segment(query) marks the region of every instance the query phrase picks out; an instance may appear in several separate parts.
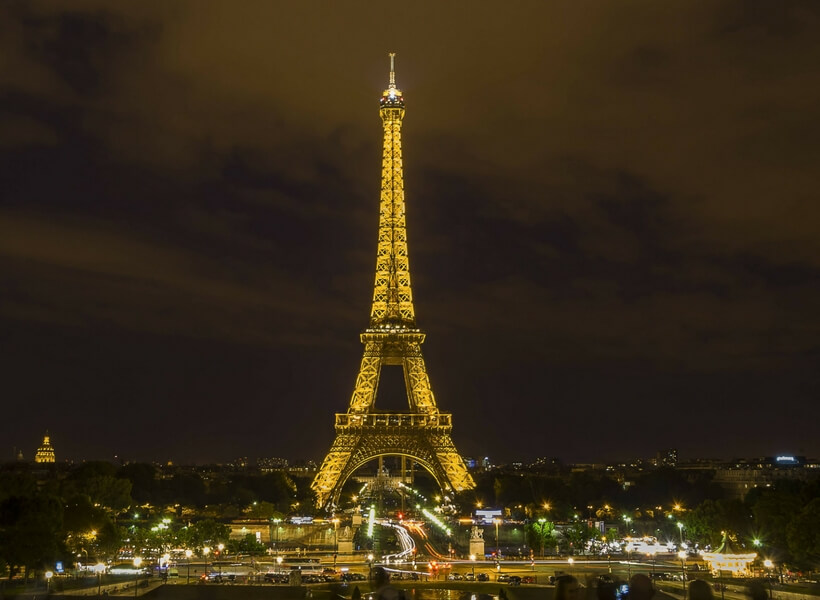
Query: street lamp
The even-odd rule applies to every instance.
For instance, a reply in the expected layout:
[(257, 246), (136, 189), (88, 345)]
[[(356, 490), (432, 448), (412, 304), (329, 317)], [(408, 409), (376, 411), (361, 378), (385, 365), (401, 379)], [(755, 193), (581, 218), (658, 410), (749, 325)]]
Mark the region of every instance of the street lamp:
[(219, 567), (219, 578), (221, 582), (222, 576), (222, 566), (223, 558), (222, 554), (224, 550), (225, 547), (223, 543), (219, 543), (217, 547), (219, 552), (219, 555), (220, 559), (218, 567)]
[(773, 561), (770, 559), (765, 559), (763, 565), (768, 570), (767, 574), (767, 578), (769, 586), (769, 597), (771, 598), (773, 597), (772, 586), (772, 581), (771, 571), (774, 565)]
[(337, 560), (338, 550), (338, 527), (340, 522), (340, 518), (333, 518), (332, 521), (334, 525), (334, 548), (333, 563), (335, 568)]
[(496, 546), (497, 548), (496, 553), (496, 557), (497, 565), (501, 557), (500, 553), (499, 538), (499, 525), (501, 520), (496, 518), (494, 521), (496, 533)]
[(165, 553), (161, 558), (160, 566), (162, 566), (164, 563), (163, 580), (167, 584), (170, 565), (170, 553)]
[(187, 568), (186, 583), (187, 584), (189, 584), (190, 580), (190, 561), (193, 553), (191, 549), (186, 549), (185, 552)]
[(277, 572), (281, 573), (282, 566), (281, 568), (281, 566), (283, 562), (283, 558), (282, 556), (278, 556), (276, 557), (277, 567)]
[(367, 555), (367, 556), (369, 571), (368, 581), (372, 581), (372, 564), (374, 559), (374, 555), (371, 553)]
[(142, 557), (135, 557), (133, 560), (133, 564), (135, 568), (135, 579), (134, 596), (136, 599), (137, 595), (138, 585), (140, 569), (142, 562)]
[(681, 548), (683, 545), (683, 537), (682, 533), (684, 526), (685, 525), (681, 522), (677, 522), (677, 527), (679, 528), (680, 538)]
[(678, 556), (681, 560), (682, 576), (682, 583), (683, 593), (684, 599), (686, 596), (686, 579), (685, 564), (687, 553), (682, 550), (678, 552)]
[(568, 559), (568, 563), (569, 567), (568, 569), (570, 576), (572, 573), (572, 568), (574, 563), (574, 559), (571, 557), (569, 558)]
[(209, 562), (208, 557), (211, 550), (207, 545), (202, 548), (202, 553), (205, 559), (205, 578), (206, 584), (209, 580)]
[(276, 542), (277, 544), (280, 540), (280, 525), (278, 525), (282, 522), (282, 518), (273, 518), (272, 520), (276, 527)]
[(474, 554), (470, 554), (469, 558), (472, 564), (472, 570), (473, 580), (475, 580), (475, 567), (476, 555)]
[(51, 593), (50, 592), (50, 581), (54, 574), (52, 571), (45, 571), (45, 576), (47, 584), (47, 594)]
[(101, 579), (102, 575), (105, 570), (105, 565), (102, 563), (97, 563), (94, 568), (94, 570), (98, 577), (98, 596), (102, 595), (101, 594)]
[(631, 580), (631, 554), (632, 546), (631, 548), (631, 543), (630, 541), (627, 545), (627, 556), (628, 576), (628, 580)]

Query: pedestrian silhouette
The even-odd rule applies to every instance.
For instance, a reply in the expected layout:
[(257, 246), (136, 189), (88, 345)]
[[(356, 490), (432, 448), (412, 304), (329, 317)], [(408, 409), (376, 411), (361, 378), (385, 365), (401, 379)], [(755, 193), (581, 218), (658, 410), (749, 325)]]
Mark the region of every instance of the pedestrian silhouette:
[(580, 590), (580, 586), (578, 581), (574, 576), (568, 575), (562, 575), (557, 578), (556, 583), (554, 600), (576, 600), (579, 598)]
[(651, 579), (647, 575), (639, 573), (632, 576), (629, 583), (629, 600), (650, 600), (653, 596), (655, 592)]
[(698, 579), (692, 581), (689, 586), (689, 600), (714, 600), (714, 594), (712, 588), (709, 583), (703, 580)]

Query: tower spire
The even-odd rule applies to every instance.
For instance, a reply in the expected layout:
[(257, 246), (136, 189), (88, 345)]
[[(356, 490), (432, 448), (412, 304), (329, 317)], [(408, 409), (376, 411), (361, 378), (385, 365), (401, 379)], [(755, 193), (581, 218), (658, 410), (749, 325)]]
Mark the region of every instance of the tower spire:
[(389, 53), (390, 61), (389, 87), (389, 89), (396, 89), (395, 78), (395, 59), (396, 53)]

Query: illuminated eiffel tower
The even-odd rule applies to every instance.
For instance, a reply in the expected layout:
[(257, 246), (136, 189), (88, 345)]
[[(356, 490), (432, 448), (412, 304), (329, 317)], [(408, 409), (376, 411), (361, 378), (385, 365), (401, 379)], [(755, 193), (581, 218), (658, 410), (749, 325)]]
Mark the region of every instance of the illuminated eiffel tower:
[[(416, 325), (411, 289), (407, 242), (401, 146), (401, 128), (405, 110), (404, 98), (395, 83), (394, 54), (390, 54), (389, 84), (380, 101), (380, 113), (384, 131), (376, 276), (369, 326), (360, 336), (365, 349), (348, 411), (335, 416), (336, 437), (312, 484), (319, 506), (336, 506), (343, 485), (358, 468), (376, 458), (388, 455), (408, 458), (429, 471), (443, 490), (461, 491), (474, 488), (475, 484), (451, 438), (452, 415), (439, 412), (430, 384), (421, 349), (426, 336)], [(375, 404), (381, 370), (383, 365), (400, 365), (403, 369), (409, 412), (378, 413)]]

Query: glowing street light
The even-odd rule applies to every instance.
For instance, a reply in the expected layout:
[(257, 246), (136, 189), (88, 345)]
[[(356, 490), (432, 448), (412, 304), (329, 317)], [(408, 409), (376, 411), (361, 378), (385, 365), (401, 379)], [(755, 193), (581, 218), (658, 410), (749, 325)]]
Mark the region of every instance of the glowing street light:
[(135, 557), (133, 560), (133, 564), (135, 568), (135, 578), (134, 597), (137, 598), (138, 585), (140, 569), (142, 562), (142, 557)]
[(185, 552), (187, 567), (186, 584), (189, 584), (190, 580), (190, 561), (193, 553), (191, 549), (186, 549)]
[(568, 569), (569, 574), (571, 574), (573, 565), (574, 564), (574, 560), (571, 556), (567, 561), (569, 566)]
[(374, 555), (371, 553), (367, 555), (368, 566), (369, 568), (369, 581), (372, 581), (372, 566), (374, 558)]
[(334, 567), (336, 566), (338, 551), (338, 527), (341, 519), (333, 517), (332, 521), (334, 525), (334, 550), (333, 561)]
[(96, 573), (98, 577), (98, 596), (102, 595), (101, 594), (101, 577), (105, 570), (105, 565), (102, 563), (97, 563), (93, 569)]
[(682, 532), (685, 525), (681, 522), (677, 522), (677, 526), (679, 530), (680, 535), (680, 539), (681, 547), (683, 544), (683, 536)]
[(469, 559), (471, 561), (472, 565), (472, 569), (473, 581), (475, 578), (475, 567), (476, 555), (474, 554), (470, 554)]
[(45, 571), (45, 576), (47, 584), (47, 593), (50, 593), (50, 582), (54, 574), (52, 571)]
[(683, 596), (686, 597), (686, 580), (685, 563), (687, 555), (685, 551), (682, 550), (678, 552), (678, 556), (681, 560), (682, 576), (682, 580)]
[(496, 518), (494, 519), (496, 538), (496, 559), (497, 565), (500, 560), (501, 554), (500, 556), (499, 535), (499, 524), (501, 523), (501, 519)]
[(207, 582), (209, 579), (209, 559), (208, 559), (211, 549), (211, 548), (205, 545), (202, 549), (202, 553), (205, 559), (205, 581)]

